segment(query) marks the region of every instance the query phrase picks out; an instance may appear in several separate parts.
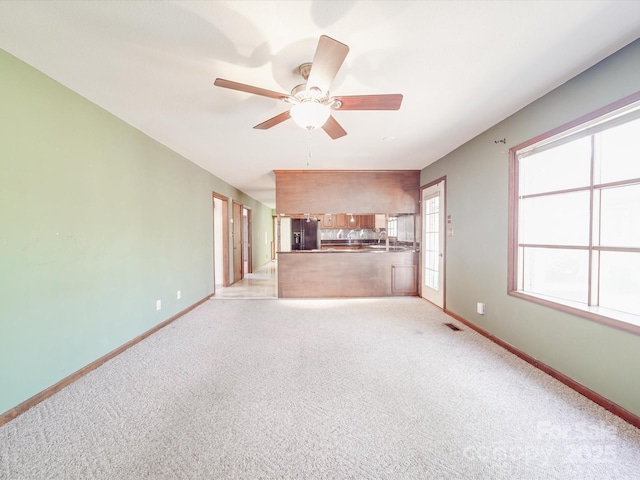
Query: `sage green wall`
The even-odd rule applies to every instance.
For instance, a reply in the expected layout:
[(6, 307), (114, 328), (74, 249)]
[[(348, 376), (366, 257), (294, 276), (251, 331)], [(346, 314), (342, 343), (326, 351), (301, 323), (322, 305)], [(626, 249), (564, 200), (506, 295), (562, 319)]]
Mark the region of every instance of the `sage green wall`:
[[(0, 49), (0, 414), (11, 408), (203, 298), (213, 292), (213, 231), (212, 190), (230, 197), (252, 209), (254, 225), (254, 269), (270, 260), (271, 221), (273, 211)], [(156, 311), (157, 299), (162, 300), (162, 310)], [(265, 231), (270, 244), (264, 245)], [(181, 290), (182, 298), (177, 300), (177, 290)]]
[[(421, 186), (446, 175), (446, 213), (451, 216), (455, 236), (446, 238), (446, 307), (452, 311), (634, 413), (640, 414), (640, 336), (628, 333), (507, 295), (508, 153), (509, 148), (600, 108), (640, 90), (640, 41), (636, 41), (452, 152), (421, 171)], [(476, 313), (476, 302), (486, 302), (486, 314), (482, 316)], [(506, 145), (494, 141), (506, 138)]]

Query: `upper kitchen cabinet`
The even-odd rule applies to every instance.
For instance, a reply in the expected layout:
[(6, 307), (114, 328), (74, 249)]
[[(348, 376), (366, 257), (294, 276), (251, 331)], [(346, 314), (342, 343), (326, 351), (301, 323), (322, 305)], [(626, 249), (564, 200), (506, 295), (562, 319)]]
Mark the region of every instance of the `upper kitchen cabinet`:
[(349, 226), (349, 216), (345, 214), (336, 214), (332, 216), (334, 217), (334, 223), (333, 228), (348, 228)]
[[(420, 170), (361, 171), (311, 170), (276, 170), (276, 213), (287, 215), (298, 213), (315, 212), (406, 213), (419, 213)], [(332, 215), (332, 221), (336, 222), (335, 215)], [(332, 228), (340, 228), (335, 223)]]
[(321, 216), (321, 227), (325, 229), (329, 229), (334, 228), (338, 229), (341, 228), (347, 228), (350, 226), (348, 216), (345, 214), (329, 213), (331, 214), (325, 214)]
[(330, 214), (325, 214), (320, 216), (321, 223), (321, 227), (324, 228), (334, 228), (334, 215)]
[(335, 213), (331, 214), (317, 215), (322, 229), (331, 229), (333, 228), (338, 229), (344, 228), (359, 229), (372, 229), (376, 227), (375, 222), (375, 215), (369, 215), (347, 214), (344, 213), (340, 214)]
[(375, 215), (371, 214), (372, 215), (360, 215), (359, 218), (359, 228), (366, 229), (371, 229), (375, 228)]

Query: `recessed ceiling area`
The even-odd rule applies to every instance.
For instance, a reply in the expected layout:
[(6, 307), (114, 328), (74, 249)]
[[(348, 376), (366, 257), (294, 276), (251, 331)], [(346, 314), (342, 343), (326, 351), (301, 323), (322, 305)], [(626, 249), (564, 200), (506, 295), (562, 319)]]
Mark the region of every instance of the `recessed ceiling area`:
[[(421, 169), (639, 37), (640, 33), (640, 2), (582, 1), (290, 1), (5, 1), (0, 2), (0, 47), (264, 204), (275, 207), (275, 170), (302, 169)], [(288, 120), (265, 131), (252, 127), (291, 108), (278, 100), (213, 86), (214, 80), (219, 77), (287, 94), (302, 81), (296, 67), (312, 60), (320, 35), (327, 35), (349, 46), (349, 52), (331, 87), (331, 95), (403, 94), (402, 107), (396, 111), (338, 111), (333, 114), (348, 134), (334, 141), (320, 129), (310, 133)]]

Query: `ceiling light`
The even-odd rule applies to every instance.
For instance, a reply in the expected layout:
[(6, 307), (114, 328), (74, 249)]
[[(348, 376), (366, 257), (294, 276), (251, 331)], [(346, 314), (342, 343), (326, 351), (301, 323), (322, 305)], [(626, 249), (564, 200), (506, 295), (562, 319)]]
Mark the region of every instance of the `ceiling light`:
[(310, 130), (322, 127), (326, 122), (330, 115), (329, 107), (320, 103), (311, 100), (307, 100), (293, 106), (290, 110), (291, 116), (296, 124), (303, 128)]

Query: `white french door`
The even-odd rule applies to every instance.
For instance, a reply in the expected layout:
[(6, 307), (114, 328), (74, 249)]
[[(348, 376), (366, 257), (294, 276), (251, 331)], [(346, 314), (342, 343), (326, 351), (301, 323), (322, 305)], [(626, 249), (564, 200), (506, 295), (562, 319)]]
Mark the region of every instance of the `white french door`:
[(422, 280), (421, 297), (444, 309), (444, 262), (445, 228), (444, 194), (445, 182), (441, 181), (422, 190)]

